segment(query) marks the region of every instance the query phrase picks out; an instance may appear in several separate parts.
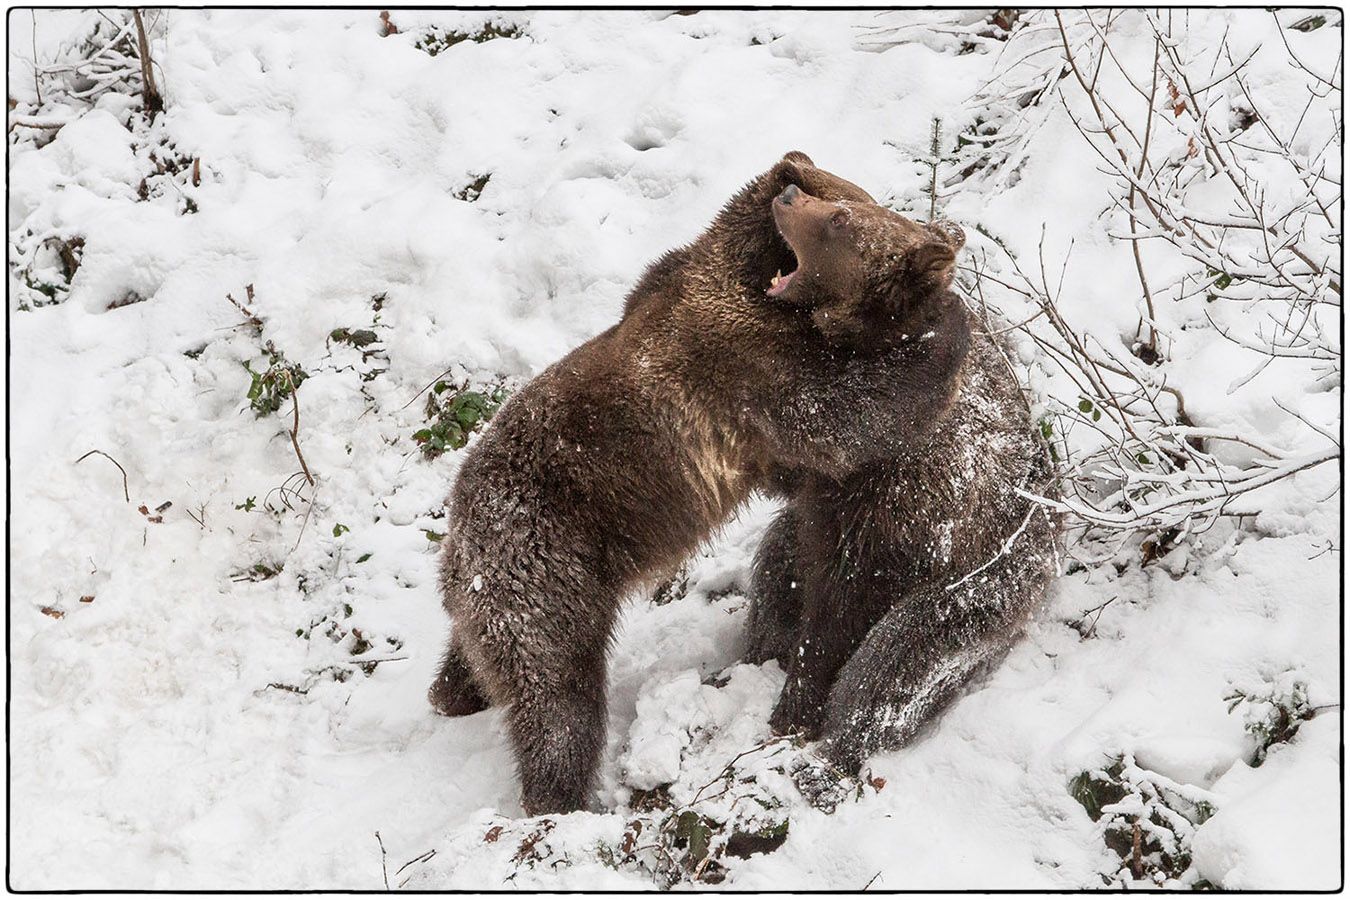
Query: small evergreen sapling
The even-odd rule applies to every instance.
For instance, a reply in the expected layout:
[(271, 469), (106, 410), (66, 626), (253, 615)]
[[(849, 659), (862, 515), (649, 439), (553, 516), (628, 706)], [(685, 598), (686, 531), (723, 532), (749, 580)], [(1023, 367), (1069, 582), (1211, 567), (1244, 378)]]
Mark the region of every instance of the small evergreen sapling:
[(1274, 747), (1289, 743), (1296, 735), (1304, 722), (1311, 720), (1323, 709), (1333, 708), (1337, 705), (1315, 706), (1309, 702), (1307, 681), (1291, 670), (1255, 689), (1234, 688), (1224, 699), (1229, 703), (1228, 710), (1231, 715), (1240, 706), (1244, 706), (1244, 728), (1257, 742), (1250, 765), (1260, 767)]
[(1069, 791), (1099, 826), (1104, 844), (1121, 858), (1120, 866), (1102, 876), (1107, 885), (1119, 887), (1142, 881), (1161, 887), (1201, 887), (1201, 880), (1192, 868), (1191, 844), (1197, 827), (1215, 813), (1214, 796), (1200, 787), (1180, 783), (1138, 765), (1132, 753), (1127, 752), (1114, 757), (1106, 767), (1082, 772), (1070, 782)]

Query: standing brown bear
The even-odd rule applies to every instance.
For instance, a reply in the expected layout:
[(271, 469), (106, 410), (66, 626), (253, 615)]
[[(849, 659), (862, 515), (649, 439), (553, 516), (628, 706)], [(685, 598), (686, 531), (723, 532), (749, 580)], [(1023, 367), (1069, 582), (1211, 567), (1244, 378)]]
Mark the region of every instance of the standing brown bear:
[[(653, 263), (629, 296), (622, 320), (551, 366), (512, 398), (468, 452), (452, 492), (440, 583), (454, 625), (443, 666), (429, 693), (433, 707), (447, 716), (475, 712), (489, 702), (506, 706), (527, 814), (575, 810), (586, 801), (603, 746), (607, 647), (622, 597), (668, 573), (757, 489), (775, 489), (817, 475), (841, 480), (868, 463), (893, 456), (895, 443), (917, 442), (951, 401), (952, 379), (966, 348), (956, 343), (877, 340), (862, 353), (827, 336), (831, 312), (794, 302), (789, 286), (813, 283), (815, 272), (802, 269), (781, 280), (774, 273), (794, 268), (795, 256), (778, 234), (771, 207), (792, 205), (805, 190), (825, 199), (872, 203), (863, 190), (816, 167), (803, 154), (791, 153), (731, 199), (701, 238)], [(853, 258), (866, 263), (832, 299), (838, 310), (874, 317), (884, 331), (891, 310), (909, 309), (934, 260), (951, 260), (950, 237), (893, 216), (878, 245), (855, 245)]]
[[(847, 472), (801, 471), (789, 503), (770, 528), (756, 557), (747, 656), (752, 661), (778, 659), (789, 674), (771, 721), (776, 731), (824, 738), (823, 754), (842, 769), (856, 772), (869, 754), (902, 746), (984, 664), (994, 660), (1014, 643), (1053, 575), (1056, 526), (1050, 515), (1020, 492), (1050, 495), (1052, 475), (1045, 445), (1032, 430), (1028, 408), (999, 339), (984, 332), (949, 286), (955, 251), (965, 238), (948, 225), (948, 244), (898, 245), (893, 214), (876, 206), (797, 195), (791, 203), (774, 205), (775, 219), (810, 280), (798, 275), (778, 295), (810, 309), (823, 332), (842, 347), (910, 346), (916, 360), (935, 353), (947, 359), (959, 348), (960, 358), (946, 373), (944, 402), (910, 406), (928, 418), (926, 428), (893, 433), (886, 457), (869, 459)], [(906, 304), (876, 307), (876, 292), (855, 289), (856, 282), (875, 283), (889, 259), (866, 250), (878, 246), (911, 261)]]

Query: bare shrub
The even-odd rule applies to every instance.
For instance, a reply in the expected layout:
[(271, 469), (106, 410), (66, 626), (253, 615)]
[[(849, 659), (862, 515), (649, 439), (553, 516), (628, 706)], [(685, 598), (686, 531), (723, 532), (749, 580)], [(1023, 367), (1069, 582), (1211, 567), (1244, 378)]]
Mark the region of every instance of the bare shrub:
[[(1237, 392), (1277, 360), (1295, 362), (1281, 374), (1314, 394), (1340, 386), (1341, 72), (1311, 67), (1290, 44), (1287, 25), (1270, 13), (1273, 37), (1239, 52), (1228, 35), (1197, 35), (1187, 11), (1042, 11), (1020, 18), (986, 90), (972, 100), (972, 123), (960, 138), (955, 172), (945, 183), (992, 191), (1016, 182), (1038, 135), (1054, 115), (1066, 117), (1093, 152), (1109, 184), (1103, 200), (1109, 235), (1133, 258), (1138, 326), (1134, 335), (1106, 340), (1066, 314), (1060, 288), (1074, 252), (1048, 253), (1043, 232), (1037, 261), (1020, 260), (1000, 242), (962, 272), (962, 282), (994, 331), (1013, 331), (1036, 347), (1038, 364), (1077, 394), (1045, 397), (1041, 426), (1063, 468), (1062, 498), (1042, 501), (1068, 514), (1081, 539), (1113, 545), (1102, 559), (1142, 532), (1165, 547), (1234, 512), (1251, 512), (1238, 499), (1260, 488), (1341, 457), (1337, 430), (1273, 399), (1285, 414), (1301, 423), (1295, 446), (1275, 446), (1251, 434), (1196, 420), (1172, 374), (1171, 351), (1180, 330), (1209, 329), (1242, 350), (1251, 362), (1227, 382), (1227, 393)], [(1258, 56), (1266, 71), (1278, 64), (1284, 89), (1277, 100), (1263, 95), (1264, 81), (1250, 75)], [(1296, 86), (1297, 109), (1289, 105), (1290, 85)]]

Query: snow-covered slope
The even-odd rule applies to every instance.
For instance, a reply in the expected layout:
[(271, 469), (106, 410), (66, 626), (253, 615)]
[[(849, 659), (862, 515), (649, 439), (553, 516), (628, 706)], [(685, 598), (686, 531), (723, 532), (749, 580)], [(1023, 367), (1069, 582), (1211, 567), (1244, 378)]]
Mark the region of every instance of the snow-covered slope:
[[(523, 823), (499, 713), (436, 719), (424, 698), (448, 626), (433, 585), (443, 502), (462, 452), (427, 460), (413, 435), (427, 426), (425, 387), (515, 385), (618, 318), (625, 293), (650, 259), (696, 235), (735, 188), (795, 148), (905, 210), (925, 210), (923, 158), (934, 116), (954, 135), (968, 124), (967, 102), (992, 74), (995, 54), (916, 28), (897, 46), (860, 46), (872, 15), (791, 12), (541, 13), (493, 19), (503, 36), (426, 53), (427, 35), (482, 30), (487, 14), (393, 11), (390, 37), (374, 12), (166, 11), (153, 28), (167, 112), (149, 125), (126, 92), (38, 107), (24, 40), (11, 47), (9, 91), (23, 113), (69, 121), (62, 128), (11, 131), (9, 229), (11, 526), (11, 879), (16, 888), (652, 887), (668, 871), (704, 884), (711, 872), (642, 848), (663, 819), (632, 792), (663, 787), (670, 802), (726, 823), (759, 798), (782, 848), (719, 860), (721, 885), (739, 889), (1096, 887), (1123, 866), (1081, 801), (1084, 771), (1158, 785), (1207, 811), (1189, 839), (1189, 875), (1226, 888), (1329, 888), (1339, 884), (1339, 472), (1325, 465), (1263, 491), (1242, 520), (1227, 519), (1158, 562), (1080, 567), (1060, 579), (1024, 641), (907, 749), (872, 760), (872, 779), (827, 812), (806, 801), (789, 777), (810, 751), (768, 741), (767, 716), (783, 677), (777, 666), (736, 666), (750, 559), (773, 504), (756, 502), (695, 558), (671, 603), (634, 600), (612, 651), (609, 743), (594, 813)], [(1013, 187), (955, 190), (946, 212), (1034, 257), (1039, 240), (1078, 248), (1061, 295), (1066, 309), (1110, 331), (1136, 326), (1130, 250), (1106, 235), (1104, 180), (1081, 136), (1054, 114)], [(1306, 391), (1277, 365), (1230, 396), (1222, 390), (1253, 363), (1232, 360), (1216, 334), (1195, 334), (1176, 366), (1197, 394), (1197, 419), (1287, 442), (1268, 398)], [(251, 373), (268, 370), (268, 347), (302, 369), (296, 438), (315, 485), (305, 481), (289, 432), (297, 415), (287, 394), (262, 416), (250, 406)], [(1279, 705), (1318, 713), (1254, 767), (1261, 717)], [(88, 13), (37, 16), (40, 58), (91, 25)], [(1319, 63), (1335, 60), (1340, 23), (1287, 36)], [(699, 791), (728, 772), (755, 776), (716, 800)], [(1307, 400), (1321, 421), (1336, 421), (1335, 389)], [(1207, 31), (1265, 12), (1214, 13)], [(633, 821), (646, 821), (649, 837), (625, 843)], [(28, 28), (28, 13), (11, 14), (11, 37)], [(79, 255), (72, 275), (59, 248)]]

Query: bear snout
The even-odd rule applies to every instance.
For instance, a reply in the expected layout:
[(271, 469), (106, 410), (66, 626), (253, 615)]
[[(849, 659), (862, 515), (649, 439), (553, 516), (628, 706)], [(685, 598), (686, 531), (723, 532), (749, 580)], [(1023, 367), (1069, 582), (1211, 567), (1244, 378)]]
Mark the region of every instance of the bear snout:
[(795, 200), (803, 193), (798, 186), (794, 184), (789, 184), (778, 196), (775, 201), (785, 206), (792, 206)]

